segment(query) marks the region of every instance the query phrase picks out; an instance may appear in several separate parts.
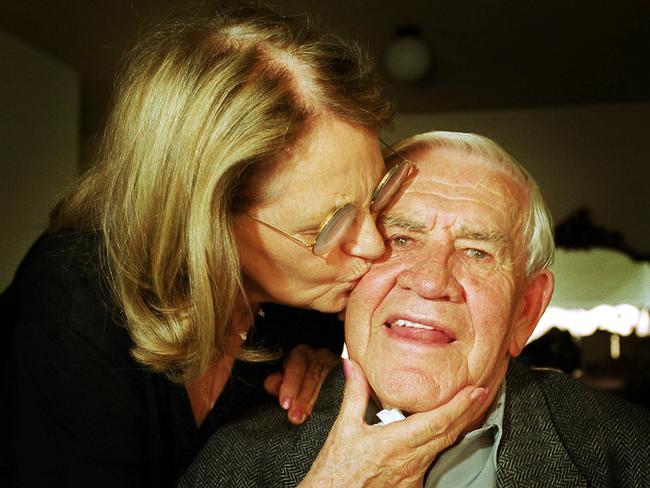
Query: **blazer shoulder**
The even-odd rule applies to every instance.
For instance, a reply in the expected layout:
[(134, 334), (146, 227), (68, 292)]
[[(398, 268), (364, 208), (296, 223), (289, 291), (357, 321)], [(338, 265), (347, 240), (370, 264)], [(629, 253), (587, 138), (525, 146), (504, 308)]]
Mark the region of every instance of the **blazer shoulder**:
[(179, 488), (198, 487), (227, 487), (234, 486), (245, 488), (277, 486), (277, 470), (287, 464), (287, 454), (299, 441), (301, 427), (294, 426), (287, 420), (286, 412), (274, 403), (268, 403), (250, 410), (242, 417), (218, 429), (208, 440), (180, 481)]
[(596, 390), (562, 373), (557, 372), (532, 370), (531, 373), (542, 390), (557, 429), (576, 462), (586, 472), (595, 469), (585, 460), (590, 459), (586, 451), (591, 451), (595, 457), (604, 462), (604, 474), (611, 486), (634, 486), (641, 481), (650, 482), (650, 450), (648, 450), (648, 440), (650, 436), (650, 411), (606, 392)]
[(558, 371), (545, 369), (530, 369), (531, 373), (542, 389), (549, 404), (557, 410), (574, 405), (571, 409), (565, 410), (565, 415), (572, 414), (573, 416), (587, 414), (609, 422), (603, 425), (604, 428), (618, 424), (635, 426), (635, 436), (641, 432), (650, 434), (650, 411), (610, 393), (595, 389)]

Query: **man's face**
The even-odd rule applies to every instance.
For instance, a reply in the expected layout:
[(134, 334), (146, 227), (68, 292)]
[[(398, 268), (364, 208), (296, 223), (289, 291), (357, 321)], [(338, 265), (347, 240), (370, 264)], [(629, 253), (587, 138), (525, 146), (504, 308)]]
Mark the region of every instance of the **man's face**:
[(508, 176), (490, 166), (477, 157), (455, 151), (419, 149), (407, 155), (418, 167), (416, 174), (407, 181), (398, 200), (387, 209), (381, 219), (387, 247), (386, 255), (375, 263), (358, 285), (350, 298), (346, 319), (346, 340), (350, 357), (360, 363), (371, 385), (384, 407), (396, 407), (408, 412), (429, 410), (447, 401), (468, 384), (488, 386), (491, 394), (495, 394), (506, 370), (509, 355), (518, 355), (531, 330), (526, 296), (527, 282), (524, 277), (525, 257), (521, 217), (527, 201), (525, 190)]

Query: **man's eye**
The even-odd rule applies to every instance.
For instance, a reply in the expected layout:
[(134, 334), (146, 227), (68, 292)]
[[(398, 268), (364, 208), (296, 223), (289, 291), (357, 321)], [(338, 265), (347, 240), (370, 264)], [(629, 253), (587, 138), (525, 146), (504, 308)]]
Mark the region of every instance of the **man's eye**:
[(408, 237), (404, 236), (396, 236), (388, 238), (388, 241), (391, 246), (395, 248), (402, 248), (408, 246), (411, 241), (412, 240)]
[(482, 250), (473, 248), (469, 248), (464, 250), (465, 254), (469, 257), (473, 259), (480, 260), (482, 260), (488, 257), (489, 255), (488, 253)]

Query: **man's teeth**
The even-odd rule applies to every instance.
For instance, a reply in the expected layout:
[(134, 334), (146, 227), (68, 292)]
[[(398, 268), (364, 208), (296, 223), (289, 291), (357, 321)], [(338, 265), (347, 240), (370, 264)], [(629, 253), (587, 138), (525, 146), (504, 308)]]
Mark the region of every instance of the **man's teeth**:
[(395, 326), (402, 327), (408, 327), (422, 329), (430, 330), (434, 330), (434, 328), (430, 326), (402, 319), (398, 319), (390, 324), (392, 328), (393, 327)]

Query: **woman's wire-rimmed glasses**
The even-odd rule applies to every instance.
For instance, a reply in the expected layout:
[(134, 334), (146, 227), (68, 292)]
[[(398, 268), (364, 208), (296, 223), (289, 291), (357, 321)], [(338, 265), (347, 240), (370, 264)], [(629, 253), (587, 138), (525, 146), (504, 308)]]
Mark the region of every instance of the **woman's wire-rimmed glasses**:
[[(322, 256), (339, 244), (358, 215), (359, 209), (356, 203), (350, 202), (336, 209), (326, 217), (321, 225), (317, 234), (312, 243), (308, 243), (250, 214), (245, 215), (286, 237), (298, 244), (310, 250), (317, 256)], [(381, 142), (391, 151), (402, 160), (392, 167), (383, 177), (373, 192), (369, 208), (371, 212), (378, 214), (388, 203), (395, 194), (409, 174), (414, 164), (405, 158), (380, 138)]]

